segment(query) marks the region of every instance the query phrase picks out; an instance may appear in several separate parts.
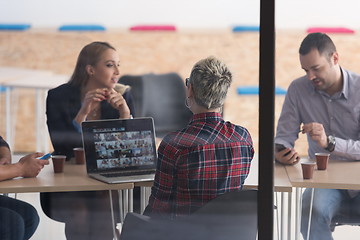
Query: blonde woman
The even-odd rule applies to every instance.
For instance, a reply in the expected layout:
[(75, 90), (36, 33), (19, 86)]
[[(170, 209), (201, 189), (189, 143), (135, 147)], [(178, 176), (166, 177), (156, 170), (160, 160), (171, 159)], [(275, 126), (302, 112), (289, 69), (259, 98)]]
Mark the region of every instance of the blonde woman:
[[(86, 120), (129, 118), (134, 113), (132, 97), (128, 87), (117, 83), (120, 73), (119, 66), (120, 62), (118, 54), (113, 46), (105, 42), (92, 42), (84, 47), (81, 51), (73, 74), (69, 82), (49, 91), (48, 93), (46, 110), (48, 127), (52, 143), (56, 154), (66, 155), (69, 160), (73, 155), (73, 148), (82, 146), (80, 123)], [(109, 193), (106, 191), (98, 191), (96, 192), (41, 193), (41, 202), (44, 212), (51, 218), (58, 221), (65, 222), (65, 232), (67, 239), (84, 239), (88, 240), (95, 239), (113, 239)], [(117, 193), (113, 191), (114, 199)]]

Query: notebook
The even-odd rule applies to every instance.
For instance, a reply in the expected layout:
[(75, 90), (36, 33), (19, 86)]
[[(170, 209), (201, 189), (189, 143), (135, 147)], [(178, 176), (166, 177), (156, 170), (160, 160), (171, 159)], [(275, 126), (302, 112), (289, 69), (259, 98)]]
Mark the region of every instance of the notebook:
[(149, 117), (150, 118), (119, 119), (88, 121), (82, 122), (82, 137), (86, 160), (87, 174), (91, 177), (107, 183), (118, 183), (131, 182), (148, 181), (153, 180), (156, 166), (156, 150), (155, 135), (153, 119)]

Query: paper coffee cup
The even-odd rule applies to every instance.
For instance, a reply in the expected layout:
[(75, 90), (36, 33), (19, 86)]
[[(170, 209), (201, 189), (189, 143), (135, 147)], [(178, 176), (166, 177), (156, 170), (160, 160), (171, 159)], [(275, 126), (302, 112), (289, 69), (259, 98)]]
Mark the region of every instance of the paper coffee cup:
[(84, 149), (79, 147), (77, 148), (73, 148), (75, 159), (76, 164), (85, 164), (85, 156)]
[(306, 162), (302, 162), (301, 165), (302, 167), (303, 179), (312, 179), (313, 177), (314, 169), (316, 164), (315, 162), (307, 161)]
[(329, 158), (330, 154), (328, 153), (315, 153), (316, 158), (317, 168), (319, 170), (326, 170), (327, 168)]
[(66, 156), (64, 155), (54, 155), (50, 158), (52, 158), (54, 173), (62, 173), (64, 169), (64, 167)]

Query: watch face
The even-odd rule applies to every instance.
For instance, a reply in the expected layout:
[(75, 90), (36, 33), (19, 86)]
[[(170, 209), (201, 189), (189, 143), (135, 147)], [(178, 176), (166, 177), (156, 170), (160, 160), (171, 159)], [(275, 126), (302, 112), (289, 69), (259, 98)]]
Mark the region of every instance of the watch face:
[(335, 137), (331, 135), (329, 135), (328, 138), (328, 145), (325, 149), (331, 152), (333, 151), (335, 147), (335, 142), (336, 144), (335, 139)]

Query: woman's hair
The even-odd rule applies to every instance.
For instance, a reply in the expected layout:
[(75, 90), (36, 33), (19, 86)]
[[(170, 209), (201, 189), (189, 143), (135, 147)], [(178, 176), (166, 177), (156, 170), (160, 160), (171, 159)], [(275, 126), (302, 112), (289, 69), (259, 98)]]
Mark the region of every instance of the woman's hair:
[(197, 104), (208, 109), (213, 109), (221, 107), (224, 103), (227, 93), (228, 89), (231, 84), (232, 80), (232, 75), (230, 71), (225, 64), (220, 61), (214, 57), (208, 57), (196, 63), (193, 68), (190, 75), (190, 84), (192, 84), (193, 91), (195, 100)]
[(74, 71), (69, 81), (70, 85), (79, 86), (84, 86), (86, 85), (89, 78), (89, 75), (86, 69), (86, 66), (89, 65), (94, 66), (99, 62), (102, 55), (106, 50), (110, 49), (117, 50), (107, 42), (93, 42), (83, 47), (84, 48), (80, 51)]
[(308, 54), (311, 50), (315, 49), (318, 50), (318, 51), (321, 56), (325, 56), (329, 61), (334, 52), (336, 52), (336, 48), (333, 42), (329, 36), (323, 33), (316, 32), (318, 33), (311, 33), (306, 36), (302, 42), (299, 49), (299, 54), (304, 55)]

